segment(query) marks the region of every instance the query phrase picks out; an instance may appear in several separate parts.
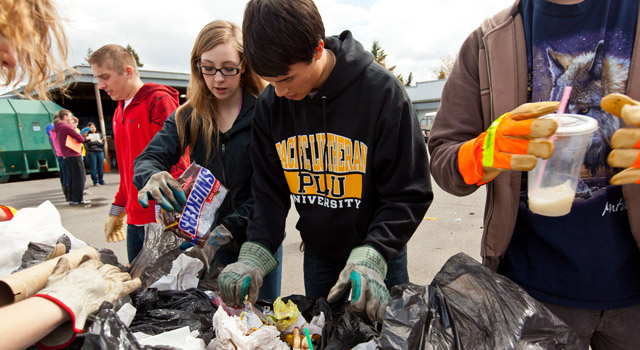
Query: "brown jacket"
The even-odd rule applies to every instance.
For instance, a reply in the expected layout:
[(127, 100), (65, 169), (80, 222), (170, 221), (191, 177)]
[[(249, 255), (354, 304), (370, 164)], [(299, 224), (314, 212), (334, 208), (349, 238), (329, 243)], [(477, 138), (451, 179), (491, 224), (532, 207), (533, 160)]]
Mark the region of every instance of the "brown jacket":
[[(463, 196), (473, 193), (478, 187), (474, 185), (467, 185), (458, 171), (458, 150), (463, 143), (477, 136), (488, 128), (493, 121), (503, 114), (527, 102), (527, 52), (522, 19), (518, 11), (518, 0), (512, 6), (484, 21), (480, 27), (470, 34), (461, 47), (457, 60), (443, 90), (440, 106), (429, 138), (429, 149), (431, 156), (431, 173), (436, 182), (446, 191), (459, 196)], [(516, 221), (522, 172), (504, 171), (488, 184), (484, 218), (484, 228), (481, 251), (484, 264), (495, 271), (510, 242)], [(631, 229), (636, 241), (640, 243), (640, 185), (623, 185), (623, 193), (627, 206)], [(640, 26), (637, 26), (626, 94), (640, 101)]]

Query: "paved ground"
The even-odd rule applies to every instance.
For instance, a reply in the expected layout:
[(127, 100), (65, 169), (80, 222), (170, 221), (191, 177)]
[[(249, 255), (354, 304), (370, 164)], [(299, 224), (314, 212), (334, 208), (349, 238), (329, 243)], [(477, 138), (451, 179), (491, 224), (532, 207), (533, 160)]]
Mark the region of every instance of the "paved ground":
[[(434, 183), (434, 200), (423, 221), (408, 244), (409, 268), (411, 281), (423, 285), (429, 284), (434, 276), (449, 257), (459, 252), (464, 252), (479, 261), (479, 244), (482, 232), (482, 221), (484, 202), (484, 187), (468, 197), (455, 197), (444, 192)], [(109, 207), (118, 188), (119, 177), (118, 173), (107, 173), (104, 180), (109, 184), (99, 187), (93, 187), (87, 175), (88, 191), (92, 193), (84, 197), (92, 201), (89, 207), (72, 207), (65, 203), (58, 177), (25, 180), (0, 184), (0, 203), (10, 205), (17, 208), (36, 207), (48, 199), (56, 206), (61, 216), (63, 226), (70, 232), (94, 247), (102, 247), (114, 250), (120, 261), (126, 263), (126, 246), (124, 242), (116, 243), (107, 243), (104, 238), (103, 227), (109, 211)], [(299, 250), (300, 236), (295, 226), (298, 216), (293, 208), (287, 220), (287, 237), (284, 244), (284, 253), (282, 295), (303, 294), (304, 290), (302, 275), (302, 254)]]

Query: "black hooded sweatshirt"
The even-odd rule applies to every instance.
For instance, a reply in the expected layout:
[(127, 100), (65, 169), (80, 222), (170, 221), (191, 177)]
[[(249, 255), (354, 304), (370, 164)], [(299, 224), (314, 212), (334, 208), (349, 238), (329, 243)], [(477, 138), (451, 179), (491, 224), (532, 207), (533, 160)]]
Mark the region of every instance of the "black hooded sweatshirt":
[(246, 239), (260, 243), (275, 252), (284, 238), (285, 220), (292, 200), (300, 216), (297, 226), (307, 249), (334, 261), (346, 261), (352, 248), (365, 244), (376, 248), (388, 261), (404, 247), (422, 220), (433, 196), (430, 181), (426, 148), (412, 104), (399, 80), (387, 69), (374, 62), (372, 54), (364, 50), (348, 30), (337, 37), (327, 37), (324, 44), (336, 55), (336, 64), (323, 86), (315, 93), (298, 102), (277, 96), (272, 86), (268, 86), (259, 97), (256, 105), (253, 127), (251, 153), (254, 174), (252, 182), (255, 204), (249, 218)]

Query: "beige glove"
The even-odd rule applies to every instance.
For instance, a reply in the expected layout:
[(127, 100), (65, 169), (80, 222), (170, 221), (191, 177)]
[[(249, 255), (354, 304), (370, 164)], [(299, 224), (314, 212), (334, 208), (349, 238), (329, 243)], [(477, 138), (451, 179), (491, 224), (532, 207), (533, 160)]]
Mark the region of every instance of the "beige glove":
[(640, 127), (640, 108), (640, 102), (634, 100), (625, 95), (619, 94), (610, 94), (601, 99), (601, 105), (602, 109), (611, 114), (621, 118), (626, 124), (635, 127), (621, 128), (616, 131), (613, 136), (611, 141), (611, 145), (613, 149), (608, 156), (608, 164), (613, 167), (622, 168), (626, 168), (611, 178), (610, 183), (616, 185), (640, 183)]
[(70, 314), (74, 332), (79, 333), (83, 331), (84, 325), (88, 316), (98, 310), (103, 301), (113, 302), (137, 289), (141, 284), (139, 279), (132, 280), (129, 274), (121, 271), (115, 266), (104, 264), (97, 260), (85, 256), (77, 268), (71, 270), (70, 262), (64, 257), (60, 258), (52, 274), (48, 279), (45, 288), (34, 296), (45, 298), (56, 303)]
[(119, 242), (125, 240), (126, 237), (125, 232), (124, 221), (126, 214), (123, 207), (112, 204), (110, 212), (106, 223), (105, 224), (105, 234), (107, 242)]
[(59, 243), (54, 246), (54, 248), (51, 253), (50, 253), (46, 256), (44, 260), (47, 261), (54, 258), (61, 256), (67, 253), (65, 244)]

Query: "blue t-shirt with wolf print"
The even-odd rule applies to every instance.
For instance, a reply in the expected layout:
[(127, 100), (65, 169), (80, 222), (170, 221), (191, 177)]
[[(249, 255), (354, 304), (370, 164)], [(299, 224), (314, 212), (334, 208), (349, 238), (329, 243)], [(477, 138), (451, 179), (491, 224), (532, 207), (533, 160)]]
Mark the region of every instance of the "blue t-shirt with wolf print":
[(620, 119), (605, 112), (600, 107), (600, 99), (610, 93), (625, 93), (637, 22), (638, 1), (614, 0), (586, 0), (576, 5), (559, 5), (543, 0), (523, 0), (520, 5), (527, 41), (530, 76), (530, 101), (559, 101), (565, 86), (572, 85), (572, 93), (565, 112), (590, 116), (598, 121), (598, 128), (594, 133), (585, 158), (575, 198), (570, 214), (560, 217), (549, 217), (533, 214), (528, 208), (526, 187), (527, 173), (523, 173), (523, 181), (516, 225), (512, 240), (498, 271), (515, 281), (534, 297), (543, 301), (578, 308), (601, 310), (625, 307), (640, 304), (640, 252), (630, 230), (627, 210), (621, 187), (609, 185), (609, 180), (616, 171), (606, 164), (612, 135), (622, 124)]

